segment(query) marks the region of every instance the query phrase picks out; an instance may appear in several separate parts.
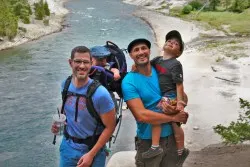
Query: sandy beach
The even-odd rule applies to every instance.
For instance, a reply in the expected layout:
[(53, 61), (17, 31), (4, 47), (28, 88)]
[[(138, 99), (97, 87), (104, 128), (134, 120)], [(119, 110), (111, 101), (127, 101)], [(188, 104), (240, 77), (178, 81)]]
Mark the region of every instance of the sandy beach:
[[(0, 50), (7, 49), (27, 42), (30, 41), (38, 39), (43, 36), (51, 34), (57, 32), (61, 31), (63, 27), (62, 24), (64, 20), (65, 15), (69, 12), (68, 11), (63, 5), (66, 0), (47, 0), (51, 14), (49, 18), (49, 26), (45, 26), (42, 21), (36, 20), (33, 18), (31, 18), (31, 24), (25, 24), (19, 21), (18, 25), (21, 27), (25, 28), (28, 32), (24, 33), (20, 31), (19, 32), (15, 38), (11, 41), (8, 40), (4, 38), (3, 41), (0, 41)], [(31, 5), (40, 0), (29, 0), (29, 2)]]

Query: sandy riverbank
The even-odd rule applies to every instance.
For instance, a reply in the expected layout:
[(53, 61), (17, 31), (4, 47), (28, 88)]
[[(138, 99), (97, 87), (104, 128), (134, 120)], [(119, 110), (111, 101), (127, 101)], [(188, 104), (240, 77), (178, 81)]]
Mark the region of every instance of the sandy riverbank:
[[(46, 35), (57, 32), (61, 31), (63, 27), (62, 24), (63, 21), (65, 16), (68, 12), (68, 10), (63, 5), (66, 0), (47, 0), (48, 5), (51, 12), (51, 16), (49, 18), (49, 26), (45, 26), (42, 21), (36, 20), (33, 18), (31, 18), (31, 24), (24, 24), (21, 22), (18, 23), (18, 26), (26, 29), (28, 31), (25, 33), (19, 30), (18, 34), (12, 41), (8, 41), (5, 37), (4, 40), (0, 42), (0, 50), (1, 50), (13, 47), (39, 38)], [(29, 0), (29, 3), (32, 5), (39, 0)]]
[[(250, 101), (250, 86), (250, 57), (250, 39), (244, 38), (226, 37), (223, 32), (213, 30), (207, 31), (193, 23), (183, 21), (178, 18), (169, 17), (156, 12), (139, 8), (133, 15), (141, 18), (149, 24), (155, 34), (155, 40), (159, 47), (159, 52), (164, 42), (165, 33), (173, 29), (178, 30), (182, 35), (185, 45), (185, 50), (183, 54), (179, 59), (182, 62), (184, 70), (184, 80), (185, 90), (189, 97), (189, 103), (187, 109), (190, 115), (187, 125), (183, 126), (185, 133), (186, 146), (191, 150), (191, 154), (185, 163), (184, 167), (232, 167), (236, 166), (246, 167), (250, 166), (249, 158), (250, 150), (250, 146), (236, 146), (226, 147), (222, 145), (215, 145), (221, 142), (220, 137), (213, 132), (213, 126), (220, 124), (227, 124), (232, 121), (237, 119), (239, 108), (238, 98), (241, 97)], [(108, 166), (111, 167), (115, 164), (121, 167), (125, 167), (126, 163), (122, 164), (118, 163), (120, 157), (126, 155), (122, 153), (114, 156)], [(125, 1), (137, 5), (144, 5), (153, 1), (147, 0), (127, 0)], [(232, 55), (240, 56), (243, 55), (246, 57), (233, 60)], [(130, 159), (134, 157), (134, 152), (127, 152)], [(147, 6), (148, 9), (154, 9), (154, 2)], [(235, 82), (230, 82), (219, 79), (215, 77), (221, 77)], [(208, 47), (210, 43), (218, 43), (216, 47)], [(206, 34), (207, 38), (202, 38), (200, 34)], [(234, 45), (229, 43), (235, 39)], [(133, 161), (128, 164), (133, 166)], [(234, 156), (238, 158), (236, 162)]]

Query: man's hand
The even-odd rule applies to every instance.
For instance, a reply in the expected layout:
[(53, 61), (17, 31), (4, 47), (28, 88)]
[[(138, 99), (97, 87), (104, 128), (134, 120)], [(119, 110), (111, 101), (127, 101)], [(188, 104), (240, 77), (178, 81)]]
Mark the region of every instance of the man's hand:
[(168, 114), (166, 115), (171, 115), (179, 113), (181, 110), (179, 110), (175, 107), (177, 106), (173, 106), (166, 102), (162, 102), (161, 105), (163, 113)]
[(93, 161), (94, 157), (94, 156), (89, 153), (87, 153), (81, 157), (77, 164), (77, 167), (90, 167)]
[(173, 122), (180, 122), (185, 124), (187, 122), (188, 116), (189, 116), (187, 112), (183, 111), (182, 111), (178, 113), (171, 118), (173, 118)]

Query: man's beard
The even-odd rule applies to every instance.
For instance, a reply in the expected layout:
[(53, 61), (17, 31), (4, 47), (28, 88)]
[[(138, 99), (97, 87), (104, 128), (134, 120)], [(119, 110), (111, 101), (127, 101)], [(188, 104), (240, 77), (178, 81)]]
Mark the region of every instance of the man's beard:
[(138, 67), (146, 67), (149, 63), (149, 61), (142, 63), (136, 63), (134, 64)]
[(85, 80), (89, 75), (89, 71), (91, 70), (87, 71), (85, 71), (87, 72), (83, 75), (78, 74), (78, 73), (76, 70), (74, 74), (76, 78), (80, 80)]

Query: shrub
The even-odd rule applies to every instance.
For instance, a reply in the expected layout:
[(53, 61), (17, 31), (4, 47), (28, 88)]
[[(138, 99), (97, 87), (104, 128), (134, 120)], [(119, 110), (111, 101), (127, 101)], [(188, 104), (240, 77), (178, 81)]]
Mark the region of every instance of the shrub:
[(240, 98), (239, 100), (240, 104), (240, 108), (245, 111), (244, 112), (243, 114), (241, 113), (240, 112), (239, 117), (236, 122), (234, 121), (231, 122), (229, 126), (224, 126), (220, 124), (216, 126), (213, 128), (215, 132), (219, 134), (222, 138), (224, 143), (229, 144), (234, 144), (241, 143), (244, 141), (250, 140), (250, 103), (247, 101)]
[(189, 14), (192, 10), (192, 6), (191, 5), (187, 5), (183, 7), (185, 8), (182, 9), (182, 13), (185, 14)]
[(179, 6), (177, 6), (169, 9), (171, 10), (169, 11), (171, 16), (180, 16), (182, 12), (183, 8)]
[(18, 19), (15, 15), (13, 11), (14, 10), (11, 10), (10, 2), (7, 0), (1, 0), (0, 11), (0, 36), (7, 36), (10, 40), (14, 38), (15, 37), (17, 33), (18, 23)]
[(23, 27), (18, 27), (19, 30), (25, 32), (27, 32), (27, 29)]
[(204, 5), (202, 3), (196, 0), (189, 2), (188, 5), (191, 5), (193, 9), (193, 10), (197, 10), (202, 9), (200, 8)]
[(48, 5), (48, 3), (46, 1), (44, 4), (44, 8), (45, 14), (46, 16), (50, 16), (50, 11)]
[(45, 26), (48, 26), (49, 24), (49, 20), (48, 19), (44, 19), (43, 22)]
[(30, 24), (30, 20), (29, 16), (26, 16), (22, 18), (22, 22), (25, 24)]
[(215, 11), (217, 6), (220, 4), (220, 0), (210, 0), (209, 6), (210, 10)]
[(42, 19), (46, 16), (49, 16), (50, 14), (50, 10), (49, 10), (47, 2), (43, 3), (45, 2), (42, 0), (41, 0), (37, 3), (34, 3), (35, 9), (35, 15), (37, 20), (44, 20)]
[(249, 4), (250, 2), (246, 0), (233, 0), (231, 7), (228, 9), (231, 11), (240, 13), (244, 11), (243, 10), (248, 8), (249, 6)]

